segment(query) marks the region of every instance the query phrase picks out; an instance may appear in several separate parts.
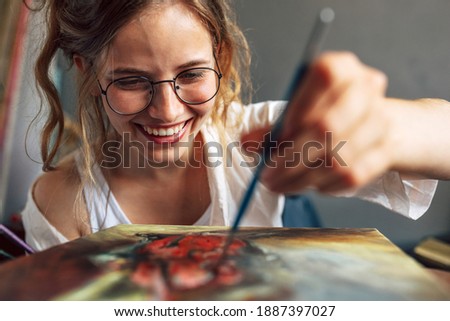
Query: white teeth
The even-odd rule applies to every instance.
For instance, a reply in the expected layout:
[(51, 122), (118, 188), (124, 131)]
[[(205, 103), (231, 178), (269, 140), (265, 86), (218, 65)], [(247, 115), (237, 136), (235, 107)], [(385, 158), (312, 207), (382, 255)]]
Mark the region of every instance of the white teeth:
[(149, 134), (156, 136), (171, 136), (176, 134), (180, 132), (184, 125), (185, 124), (181, 124), (170, 128), (159, 128), (161, 129), (152, 128), (148, 126), (143, 126), (144, 130)]

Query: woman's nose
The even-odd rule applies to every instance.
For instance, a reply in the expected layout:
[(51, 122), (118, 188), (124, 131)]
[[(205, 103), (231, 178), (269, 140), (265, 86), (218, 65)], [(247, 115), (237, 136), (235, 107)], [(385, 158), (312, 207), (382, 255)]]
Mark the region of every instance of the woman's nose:
[(157, 119), (161, 120), (168, 123), (177, 121), (180, 115), (184, 112), (185, 106), (178, 98), (174, 91), (173, 82), (167, 81), (163, 81), (157, 83), (153, 85), (153, 95), (148, 111), (151, 117)]

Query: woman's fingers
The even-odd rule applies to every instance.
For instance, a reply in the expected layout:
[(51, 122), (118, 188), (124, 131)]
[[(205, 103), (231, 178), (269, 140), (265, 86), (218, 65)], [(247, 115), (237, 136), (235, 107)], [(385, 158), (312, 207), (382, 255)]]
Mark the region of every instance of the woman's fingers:
[(282, 139), (272, 151), (269, 164), (262, 174), (262, 180), (269, 188), (279, 192), (294, 192), (307, 187), (315, 187), (321, 190), (352, 187), (367, 183), (388, 168), (389, 156), (380, 161), (380, 150), (385, 150), (386, 140), (389, 123), (383, 109), (385, 100), (384, 95), (387, 84), (386, 77), (380, 72), (364, 65), (352, 54), (344, 53), (329, 53), (321, 56), (312, 66), (302, 86), (294, 96), (286, 116)]
[[(339, 102), (343, 101), (343, 94), (350, 91), (353, 95), (371, 95), (384, 93), (386, 86), (386, 77), (381, 73), (364, 65), (352, 53), (336, 53), (332, 52), (321, 55), (311, 66), (307, 76), (294, 96), (291, 102), (291, 106), (286, 116), (284, 136), (290, 136), (297, 131), (299, 125), (302, 127), (308, 127), (313, 124), (328, 124), (327, 120), (332, 122), (335, 118), (323, 118), (336, 108), (336, 113), (339, 108)], [(354, 88), (359, 90), (352, 91), (350, 90)]]

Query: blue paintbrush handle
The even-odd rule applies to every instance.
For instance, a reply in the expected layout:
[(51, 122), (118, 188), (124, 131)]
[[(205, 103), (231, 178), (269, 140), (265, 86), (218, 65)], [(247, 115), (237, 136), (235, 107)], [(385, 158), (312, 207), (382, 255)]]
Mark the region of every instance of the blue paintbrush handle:
[[(325, 38), (326, 32), (330, 24), (334, 19), (334, 13), (332, 9), (328, 8), (324, 8), (320, 12), (307, 43), (303, 57), (296, 71), (295, 75), (287, 92), (286, 98), (287, 96), (288, 103), (284, 110), (277, 120), (270, 134), (265, 136), (270, 140), (277, 141), (282, 129), (285, 116), (291, 104), (293, 95), (300, 86), (308, 70), (311, 63), (320, 51), (321, 46)], [(236, 231), (249, 205), (261, 173), (265, 165), (270, 154), (270, 142), (264, 142), (262, 156), (256, 168), (252, 179), (243, 197), (239, 208), (234, 220), (232, 227), (232, 234)]]

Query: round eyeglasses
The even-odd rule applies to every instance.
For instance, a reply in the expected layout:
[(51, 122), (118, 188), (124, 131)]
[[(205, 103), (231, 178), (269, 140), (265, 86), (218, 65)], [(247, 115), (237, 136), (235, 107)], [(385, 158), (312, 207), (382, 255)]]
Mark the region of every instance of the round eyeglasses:
[(181, 101), (189, 105), (199, 105), (207, 102), (214, 98), (219, 90), (222, 74), (211, 68), (201, 67), (197, 68), (192, 68), (182, 71), (171, 80), (153, 81), (144, 76), (130, 76), (116, 79), (109, 83), (104, 90), (99, 82), (98, 82), (102, 95), (106, 96), (107, 103), (112, 110), (121, 115), (129, 115), (139, 113), (149, 106), (155, 93), (155, 86), (164, 83), (172, 83), (174, 92)]

